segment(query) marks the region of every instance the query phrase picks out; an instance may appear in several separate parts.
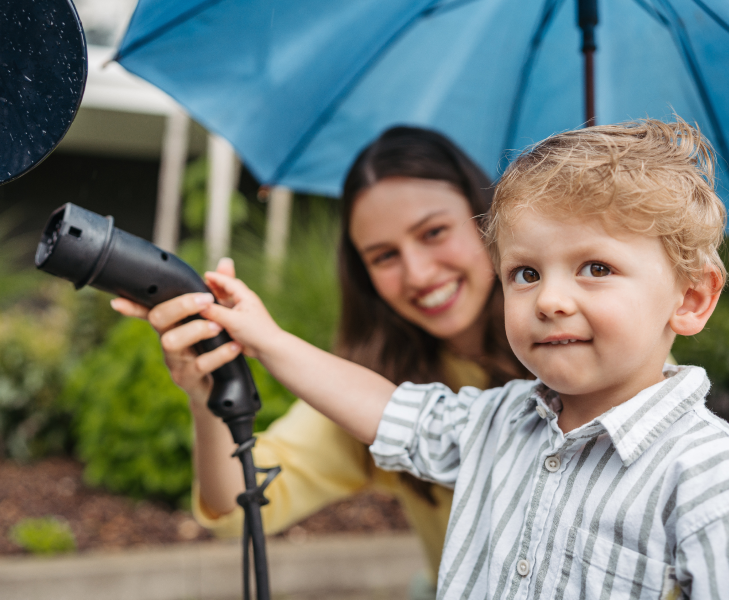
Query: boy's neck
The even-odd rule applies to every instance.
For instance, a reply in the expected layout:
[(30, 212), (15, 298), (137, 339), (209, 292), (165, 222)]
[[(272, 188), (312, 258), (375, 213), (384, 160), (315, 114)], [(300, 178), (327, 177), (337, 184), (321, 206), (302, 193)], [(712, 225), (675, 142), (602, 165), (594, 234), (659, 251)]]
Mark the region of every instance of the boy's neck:
[(660, 370), (652, 369), (644, 373), (640, 373), (629, 381), (620, 382), (612, 386), (593, 393), (581, 395), (574, 395), (560, 394), (560, 399), (562, 403), (562, 409), (558, 418), (558, 423), (561, 430), (565, 434), (586, 424), (613, 408), (629, 400), (645, 389), (659, 383), (665, 379), (661, 366)]

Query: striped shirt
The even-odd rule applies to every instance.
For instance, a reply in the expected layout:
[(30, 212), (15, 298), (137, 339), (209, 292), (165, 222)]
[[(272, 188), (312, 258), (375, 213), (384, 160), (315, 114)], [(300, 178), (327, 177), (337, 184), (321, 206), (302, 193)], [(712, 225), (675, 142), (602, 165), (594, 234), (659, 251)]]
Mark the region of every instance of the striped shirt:
[(441, 384), (404, 384), (396, 390), (386, 408), (371, 451), (379, 467), (408, 472), (456, 488), (438, 580), (438, 599), (671, 599), (683, 597), (729, 599), (729, 425), (703, 406), (709, 383), (703, 368), (665, 366), (666, 379), (566, 435), (558, 428), (559, 396), (538, 381), (512, 381), (504, 387), (485, 391), (464, 387), (457, 395)]

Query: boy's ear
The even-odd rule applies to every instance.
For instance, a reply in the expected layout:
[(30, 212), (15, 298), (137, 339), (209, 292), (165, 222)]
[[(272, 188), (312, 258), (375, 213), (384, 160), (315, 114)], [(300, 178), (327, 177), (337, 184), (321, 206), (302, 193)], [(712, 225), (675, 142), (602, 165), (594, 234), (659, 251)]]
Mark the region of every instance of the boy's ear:
[(715, 308), (721, 293), (721, 279), (715, 266), (706, 266), (701, 282), (695, 283), (690, 283), (684, 293), (683, 302), (672, 316), (669, 323), (673, 331), (678, 335), (689, 336), (697, 334), (701, 331), (712, 314)]

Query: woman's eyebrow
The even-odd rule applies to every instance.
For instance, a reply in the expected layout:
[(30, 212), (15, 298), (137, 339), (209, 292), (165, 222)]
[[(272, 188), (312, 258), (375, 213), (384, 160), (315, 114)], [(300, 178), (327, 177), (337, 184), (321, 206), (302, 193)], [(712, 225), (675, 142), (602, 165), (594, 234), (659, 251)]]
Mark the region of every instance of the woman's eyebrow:
[[(429, 213), (411, 226), (405, 231), (411, 233), (421, 227), (431, 219), (442, 214), (448, 212), (444, 209), (440, 209)], [(377, 242), (362, 249), (359, 253), (363, 255), (390, 245), (390, 242)]]
[(426, 223), (429, 220), (435, 217), (447, 212), (446, 209), (441, 209), (429, 213), (417, 222), (410, 227), (406, 230), (410, 233), (416, 230)]

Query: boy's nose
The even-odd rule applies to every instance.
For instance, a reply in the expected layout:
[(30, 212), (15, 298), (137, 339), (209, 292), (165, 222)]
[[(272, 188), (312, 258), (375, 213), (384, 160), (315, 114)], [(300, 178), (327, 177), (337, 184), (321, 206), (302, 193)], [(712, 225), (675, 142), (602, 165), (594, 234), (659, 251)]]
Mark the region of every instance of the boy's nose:
[(577, 306), (575, 301), (564, 284), (557, 281), (551, 282), (543, 281), (538, 294), (536, 305), (536, 310), (538, 318), (550, 318), (561, 315), (566, 316), (574, 314), (577, 310)]

